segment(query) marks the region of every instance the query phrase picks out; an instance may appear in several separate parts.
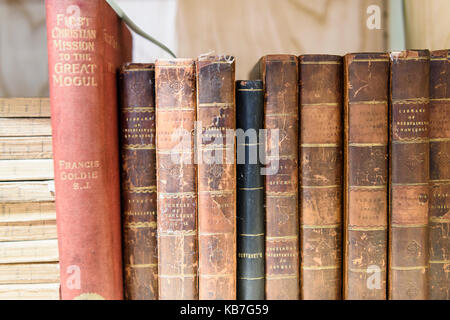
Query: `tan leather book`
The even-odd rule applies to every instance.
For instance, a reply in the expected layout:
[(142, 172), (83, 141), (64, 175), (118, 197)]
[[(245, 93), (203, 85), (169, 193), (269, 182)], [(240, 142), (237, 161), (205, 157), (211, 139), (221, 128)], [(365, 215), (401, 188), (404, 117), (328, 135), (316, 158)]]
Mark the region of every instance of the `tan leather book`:
[(158, 300), (158, 260), (156, 228), (156, 209), (157, 205), (156, 182), (155, 118), (155, 73), (154, 64), (127, 64), (122, 67), (120, 74), (119, 91), (120, 89), (121, 155), (121, 179), (123, 246), (124, 276), (124, 288), (125, 298), (129, 300)]
[(301, 294), (301, 298), (305, 300), (333, 300), (341, 298), (342, 251), (342, 129), (342, 57), (331, 55), (305, 55), (299, 57), (300, 121), (300, 149), (299, 182), (300, 210)]
[(266, 212), (266, 299), (294, 300), (299, 299), (300, 294), (299, 279), (299, 228), (298, 205), (298, 87), (298, 64), (297, 57), (292, 55), (270, 55), (263, 57), (261, 63), (262, 78), (266, 90), (264, 107), (265, 115), (265, 127), (268, 131), (266, 142), (266, 167), (273, 169), (273, 172), (268, 172), (265, 178)]
[(388, 109), (389, 75), (389, 55), (385, 53), (357, 53), (346, 55), (344, 59), (344, 101), (345, 109), (344, 176), (345, 182), (344, 205), (344, 287), (344, 299), (371, 300), (386, 300), (388, 213), (388, 134), (389, 130)]
[(390, 154), (390, 209), (389, 232), (389, 270), (388, 291), (389, 299), (428, 299), (428, 224), (429, 202), (429, 87), (430, 55), (428, 50), (408, 50), (400, 52), (391, 53), (390, 58)]
[(197, 237), (197, 186), (196, 165), (194, 161), (194, 142), (193, 135), (196, 116), (196, 92), (195, 61), (190, 59), (175, 59), (171, 60), (157, 60), (155, 65), (156, 89), (157, 173), (158, 215), (158, 257), (159, 300), (189, 300), (198, 299), (198, 280), (197, 276), (198, 262)]
[[(203, 300), (209, 299), (218, 300), (231, 300), (236, 298), (236, 165), (235, 156), (236, 148), (234, 136), (234, 131), (236, 126), (235, 115), (235, 58), (230, 56), (200, 56), (197, 61), (197, 121), (198, 205), (199, 268), (199, 298)], [(231, 137), (227, 140), (227, 135), (231, 130)]]
[(430, 271), (429, 298), (435, 300), (450, 300), (450, 274), (449, 270), (450, 262), (450, 151), (450, 50), (431, 51), (430, 72), (430, 189), (430, 250), (429, 265)]

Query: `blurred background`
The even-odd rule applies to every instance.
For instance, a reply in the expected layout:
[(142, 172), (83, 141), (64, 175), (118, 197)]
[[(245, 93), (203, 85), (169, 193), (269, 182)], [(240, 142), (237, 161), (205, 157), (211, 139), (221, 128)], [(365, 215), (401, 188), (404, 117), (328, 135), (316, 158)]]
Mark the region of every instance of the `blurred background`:
[[(137, 23), (142, 29), (174, 50), (178, 57), (196, 57), (200, 54), (209, 52), (233, 54), (237, 59), (237, 79), (246, 79), (251, 69), (262, 55), (274, 53), (287, 53), (296, 54), (319, 53), (342, 54), (359, 51), (389, 51), (413, 48), (443, 49), (450, 48), (450, 0), (235, 0), (116, 0), (129, 17)], [(48, 97), (45, 9), (44, 0), (0, 0), (0, 97)], [(151, 62), (158, 58), (169, 57), (164, 51), (135, 35), (134, 62)]]

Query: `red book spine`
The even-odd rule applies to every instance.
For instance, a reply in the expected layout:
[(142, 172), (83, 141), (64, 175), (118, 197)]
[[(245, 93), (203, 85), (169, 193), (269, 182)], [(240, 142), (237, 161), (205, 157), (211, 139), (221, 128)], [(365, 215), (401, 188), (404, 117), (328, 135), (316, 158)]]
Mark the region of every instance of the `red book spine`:
[(102, 0), (46, 0), (50, 91), (53, 137), (57, 219), (61, 276), (61, 299), (122, 299), (123, 293), (121, 250), (120, 198), (116, 70), (123, 61), (131, 58), (131, 35), (111, 8)]

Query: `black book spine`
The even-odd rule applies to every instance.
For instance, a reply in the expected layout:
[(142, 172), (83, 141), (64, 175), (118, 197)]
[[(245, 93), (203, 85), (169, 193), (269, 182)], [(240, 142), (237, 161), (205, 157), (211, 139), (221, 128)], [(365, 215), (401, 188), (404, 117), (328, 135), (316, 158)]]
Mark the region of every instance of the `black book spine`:
[(263, 300), (265, 284), (264, 255), (265, 233), (264, 216), (264, 178), (261, 174), (261, 164), (259, 160), (259, 131), (263, 128), (264, 96), (263, 81), (257, 80), (253, 81), (237, 81), (236, 86), (237, 124), (237, 224), (238, 231), (237, 242), (237, 299), (242, 300)]

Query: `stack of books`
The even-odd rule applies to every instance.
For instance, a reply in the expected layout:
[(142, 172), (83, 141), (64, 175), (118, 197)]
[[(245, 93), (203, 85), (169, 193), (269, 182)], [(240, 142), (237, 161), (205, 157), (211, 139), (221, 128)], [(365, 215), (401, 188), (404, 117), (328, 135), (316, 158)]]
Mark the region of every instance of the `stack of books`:
[[(131, 58), (131, 37), (125, 26), (104, 1), (49, 0), (47, 4), (47, 18), (57, 217), (61, 275), (61, 299), (308, 299), (449, 299), (450, 287), (448, 273), (449, 258), (450, 118), (450, 51), (409, 50), (401, 52), (348, 54), (343, 57), (328, 55), (269, 55), (262, 58), (252, 74), (253, 80), (235, 80), (235, 58), (228, 55), (204, 55), (194, 59), (157, 60), (154, 64), (123, 64)], [(72, 17), (68, 5), (78, 7), (80, 14)]]
[(49, 99), (0, 99), (0, 299), (59, 299), (59, 274), (56, 217), (54, 202), (53, 181), (52, 141), (50, 119), (50, 104)]

